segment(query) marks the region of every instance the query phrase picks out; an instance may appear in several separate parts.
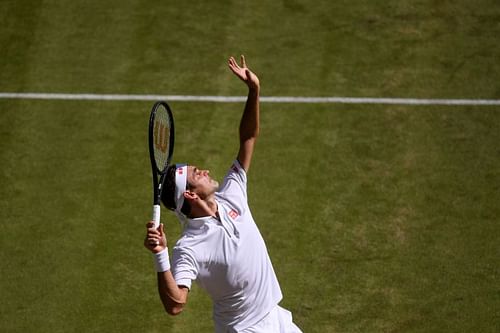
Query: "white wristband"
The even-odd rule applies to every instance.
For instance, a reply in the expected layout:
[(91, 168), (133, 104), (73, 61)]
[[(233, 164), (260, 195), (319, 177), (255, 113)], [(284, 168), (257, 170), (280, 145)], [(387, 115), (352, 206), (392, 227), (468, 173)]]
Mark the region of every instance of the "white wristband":
[(165, 249), (158, 253), (153, 254), (155, 262), (156, 271), (159, 272), (164, 272), (170, 270), (170, 263), (169, 259), (168, 248), (165, 248)]

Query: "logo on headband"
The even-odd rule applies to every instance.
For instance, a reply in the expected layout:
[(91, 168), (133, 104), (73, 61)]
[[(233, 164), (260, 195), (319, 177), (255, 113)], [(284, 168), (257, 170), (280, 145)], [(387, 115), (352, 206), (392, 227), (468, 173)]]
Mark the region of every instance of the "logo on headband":
[(179, 175), (182, 175), (183, 173), (183, 168), (181, 167), (182, 168), (178, 168), (177, 171)]

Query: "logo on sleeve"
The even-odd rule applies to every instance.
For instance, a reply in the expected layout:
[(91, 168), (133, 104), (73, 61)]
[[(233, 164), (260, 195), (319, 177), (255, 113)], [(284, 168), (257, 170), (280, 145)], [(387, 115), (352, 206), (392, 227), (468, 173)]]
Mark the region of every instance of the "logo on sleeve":
[(234, 163), (232, 166), (232, 170), (236, 173), (238, 173), (239, 170), (238, 169), (236, 165)]
[(235, 210), (231, 210), (228, 214), (233, 220), (237, 218), (239, 215)]

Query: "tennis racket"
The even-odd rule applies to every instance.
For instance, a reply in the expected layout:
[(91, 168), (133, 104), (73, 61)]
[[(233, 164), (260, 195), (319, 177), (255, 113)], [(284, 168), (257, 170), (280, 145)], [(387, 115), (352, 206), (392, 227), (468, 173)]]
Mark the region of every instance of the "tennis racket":
[(170, 163), (173, 154), (174, 144), (174, 122), (171, 110), (167, 103), (163, 101), (160, 101), (155, 103), (151, 111), (149, 122), (149, 151), (152, 168), (153, 188), (153, 220), (156, 228), (158, 228), (160, 221), (160, 202), (162, 187), (167, 169)]

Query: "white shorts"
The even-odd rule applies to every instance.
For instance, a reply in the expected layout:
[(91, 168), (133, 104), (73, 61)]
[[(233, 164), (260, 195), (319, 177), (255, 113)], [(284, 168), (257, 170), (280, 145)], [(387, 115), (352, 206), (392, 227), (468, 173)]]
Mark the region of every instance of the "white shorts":
[(254, 325), (240, 332), (242, 333), (303, 333), (293, 322), (292, 316), (291, 312), (277, 305), (271, 312), (267, 314), (264, 318)]

